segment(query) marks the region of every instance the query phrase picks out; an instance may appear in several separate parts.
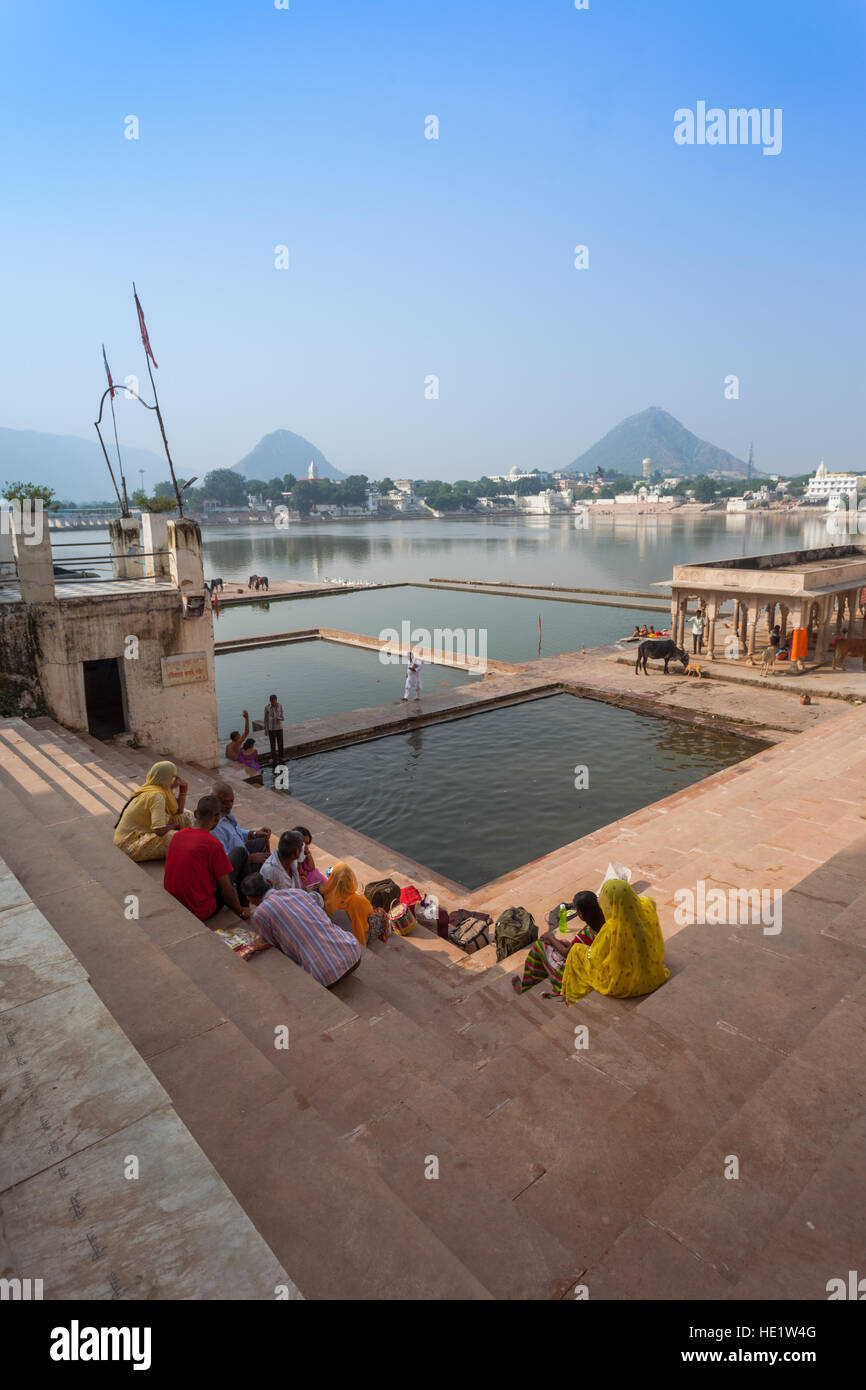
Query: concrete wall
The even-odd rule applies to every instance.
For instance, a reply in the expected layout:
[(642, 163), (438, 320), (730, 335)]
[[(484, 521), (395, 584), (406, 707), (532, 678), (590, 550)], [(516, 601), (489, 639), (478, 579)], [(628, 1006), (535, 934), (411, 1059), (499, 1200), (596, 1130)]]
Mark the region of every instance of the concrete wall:
[[(87, 729), (83, 666), (84, 661), (119, 658), (128, 727), (142, 743), (178, 759), (216, 767), (218, 751), (212, 617), (208, 608), (201, 618), (183, 619), (180, 596), (175, 591), (106, 598), (63, 600), (55, 605), (56, 613), (39, 615), (37, 622), (40, 638), (39, 666), (44, 703), (51, 715), (71, 729)], [(162, 657), (200, 651), (206, 652), (208, 681), (171, 687), (163, 685)]]
[[(167, 523), (171, 553), (167, 559), (177, 588), (155, 590), (131, 583), (126, 591), (71, 598), (55, 597), (47, 529), (40, 545), (16, 547), (23, 602), (0, 604), (0, 695), (8, 707), (15, 704), (26, 713), (46, 712), (70, 729), (88, 729), (84, 681), (84, 661), (118, 659), (127, 727), (141, 743), (178, 760), (216, 767), (219, 757), (212, 615), (207, 604), (201, 617), (183, 617), (183, 596), (201, 592), (201, 544), (196, 522)], [(164, 685), (162, 658), (195, 652), (205, 653), (206, 680), (180, 685)], [(116, 527), (118, 549), (132, 528)]]

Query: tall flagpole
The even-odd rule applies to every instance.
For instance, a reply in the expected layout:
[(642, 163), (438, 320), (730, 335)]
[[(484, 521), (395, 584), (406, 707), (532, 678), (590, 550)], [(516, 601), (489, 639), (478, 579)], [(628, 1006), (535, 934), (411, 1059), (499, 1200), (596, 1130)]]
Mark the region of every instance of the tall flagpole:
[(154, 397), (155, 409), (161, 432), (164, 448), (169, 465), (171, 477), (177, 499), (179, 516), (183, 518), (183, 508), (182, 495), (178, 485), (165, 431), (164, 424), (159, 404), (157, 392), (151, 366), (152, 354), (141, 308), (137, 295), (135, 283), (133, 282), (134, 295), (138, 312), (143, 345), (145, 349), (146, 363)]

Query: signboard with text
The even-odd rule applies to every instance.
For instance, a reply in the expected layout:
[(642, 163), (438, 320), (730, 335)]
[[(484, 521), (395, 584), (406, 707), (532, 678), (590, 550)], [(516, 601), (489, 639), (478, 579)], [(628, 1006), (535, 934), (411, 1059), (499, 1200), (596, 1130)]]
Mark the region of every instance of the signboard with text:
[(169, 687), (192, 683), (206, 682), (208, 678), (207, 654), (203, 651), (161, 657), (163, 685)]

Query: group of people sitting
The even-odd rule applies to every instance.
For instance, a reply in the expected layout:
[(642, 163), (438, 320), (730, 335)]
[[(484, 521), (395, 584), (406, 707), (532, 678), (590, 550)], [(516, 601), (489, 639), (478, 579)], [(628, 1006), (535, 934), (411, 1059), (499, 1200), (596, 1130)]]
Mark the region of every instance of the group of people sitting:
[[(193, 815), (184, 808), (188, 789), (172, 762), (162, 761), (152, 766), (143, 784), (128, 798), (115, 825), (114, 843), (137, 863), (165, 859), (164, 887), (203, 923), (227, 907), (269, 945), (282, 951), (327, 988), (357, 968), (366, 945), (373, 939), (388, 939), (389, 918), (360, 892), (355, 872), (342, 860), (323, 873), (314, 862), (311, 833), (304, 825), (282, 832), (273, 851), (271, 827), (243, 828), (233, 813), (234, 793), (228, 781), (216, 780), (212, 792), (199, 798)], [(542, 982), (551, 985), (544, 997), (560, 996), (570, 1005), (594, 991), (622, 998), (650, 993), (668, 978), (661, 928), (653, 899), (638, 896), (623, 878), (608, 878), (597, 894), (583, 890), (573, 900), (575, 918), (569, 927), (564, 910), (560, 926), (538, 939), (529, 950), (521, 977), (512, 979), (518, 995)]]
[(360, 892), (356, 874), (346, 862), (336, 862), (327, 874), (318, 869), (312, 854), (312, 833), (303, 825), (283, 832), (272, 851), (270, 826), (248, 829), (240, 826), (233, 813), (234, 791), (227, 781), (217, 780), (212, 792), (199, 799), (193, 814), (184, 808), (188, 789), (172, 762), (162, 761), (152, 766), (144, 782), (125, 803), (114, 829), (114, 843), (137, 863), (165, 859), (164, 888), (203, 922), (209, 921), (226, 907), (268, 943), (282, 951), (327, 988), (358, 967), (363, 950), (371, 939), (388, 939), (389, 919)]

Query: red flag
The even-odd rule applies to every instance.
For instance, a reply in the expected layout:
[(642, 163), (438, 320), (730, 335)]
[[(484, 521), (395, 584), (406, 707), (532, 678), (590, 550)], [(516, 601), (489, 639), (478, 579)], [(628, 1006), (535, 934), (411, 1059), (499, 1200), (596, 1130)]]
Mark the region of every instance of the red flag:
[(105, 349), (103, 343), (102, 348), (104, 363), (112, 400), (114, 399), (115, 394), (115, 390), (109, 367), (107, 360)]
[(142, 308), (137, 293), (134, 288), (134, 295), (138, 316), (142, 342), (147, 355), (148, 355), (153, 363), (154, 367), (158, 366), (152, 351), (147, 330)]

